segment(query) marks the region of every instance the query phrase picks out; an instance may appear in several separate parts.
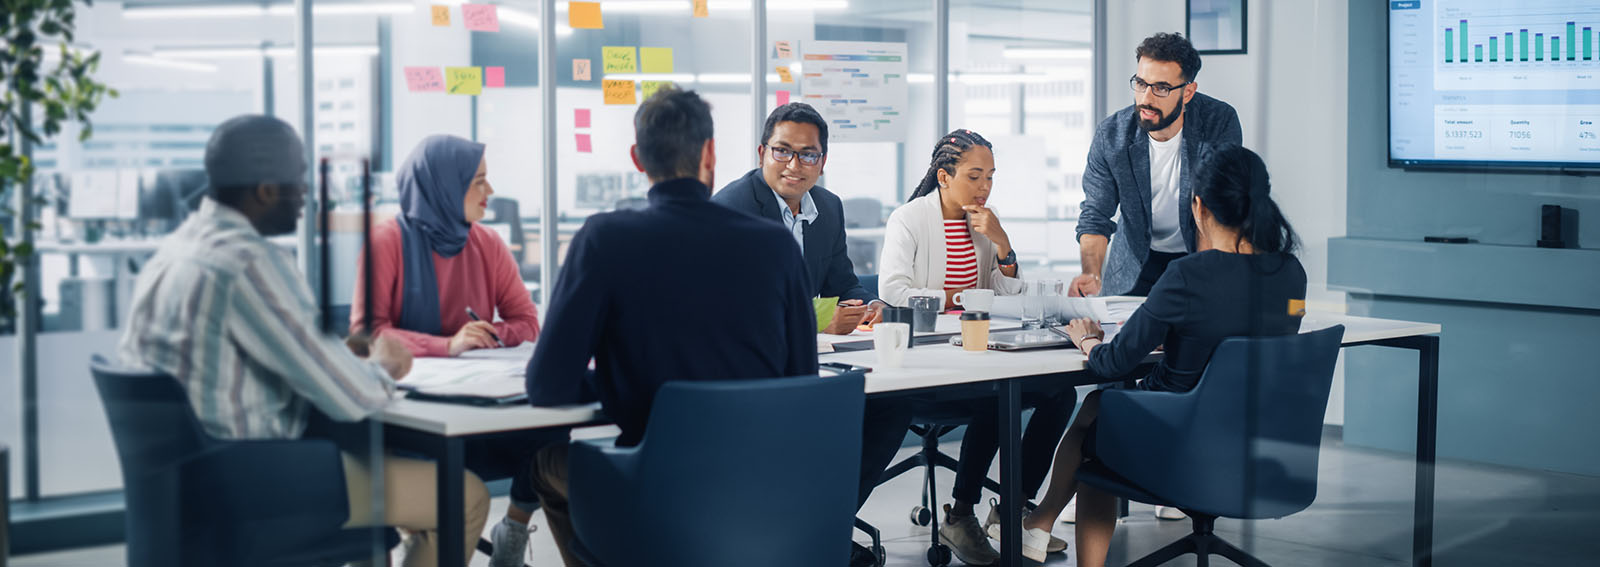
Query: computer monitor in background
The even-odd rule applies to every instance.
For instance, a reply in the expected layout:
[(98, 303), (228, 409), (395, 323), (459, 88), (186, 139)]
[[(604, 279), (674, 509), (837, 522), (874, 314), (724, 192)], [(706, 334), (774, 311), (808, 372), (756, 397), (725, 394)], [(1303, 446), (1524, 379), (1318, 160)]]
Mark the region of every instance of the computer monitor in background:
[(73, 219), (86, 220), (113, 219), (117, 218), (119, 185), (118, 170), (88, 170), (69, 173), (68, 194), (68, 216)]
[(140, 196), (137, 215), (140, 220), (158, 222), (169, 230), (182, 222), (188, 214), (198, 208), (200, 202), (207, 192), (208, 179), (203, 169), (164, 169), (155, 173), (153, 183), (144, 186)]

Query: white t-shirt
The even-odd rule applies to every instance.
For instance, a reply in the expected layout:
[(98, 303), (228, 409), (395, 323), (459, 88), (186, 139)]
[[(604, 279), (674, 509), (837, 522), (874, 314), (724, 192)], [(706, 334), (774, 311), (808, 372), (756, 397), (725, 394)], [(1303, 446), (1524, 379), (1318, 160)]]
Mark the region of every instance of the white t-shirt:
[(1178, 135), (1164, 142), (1151, 138), (1149, 143), (1152, 217), (1151, 228), (1151, 250), (1168, 253), (1181, 253), (1187, 250), (1180, 228), (1180, 200), (1181, 158), (1180, 153), (1182, 134), (1181, 129)]

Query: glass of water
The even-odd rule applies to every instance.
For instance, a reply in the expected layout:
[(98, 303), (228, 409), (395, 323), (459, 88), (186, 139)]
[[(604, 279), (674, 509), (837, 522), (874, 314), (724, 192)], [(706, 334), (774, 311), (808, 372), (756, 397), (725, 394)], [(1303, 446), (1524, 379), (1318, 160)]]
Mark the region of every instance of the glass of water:
[(1041, 316), (1042, 324), (1051, 327), (1064, 325), (1068, 322), (1061, 319), (1064, 311), (1065, 281), (1057, 279), (1045, 279), (1037, 281), (1042, 312)]

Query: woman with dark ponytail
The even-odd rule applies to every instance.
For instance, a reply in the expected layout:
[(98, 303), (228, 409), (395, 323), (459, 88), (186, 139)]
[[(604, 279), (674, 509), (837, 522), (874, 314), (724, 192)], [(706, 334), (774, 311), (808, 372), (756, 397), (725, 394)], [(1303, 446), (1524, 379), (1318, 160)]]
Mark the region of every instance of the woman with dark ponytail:
[[(997, 295), (1017, 295), (1024, 289), (1012, 244), (994, 212), (985, 205), (993, 188), (994, 156), (991, 144), (976, 132), (960, 128), (940, 138), (932, 153), (929, 168), (906, 204), (895, 210), (888, 220), (880, 264), (880, 297), (893, 305), (904, 305), (911, 296), (934, 296), (942, 299), (946, 308), (954, 307), (950, 297), (963, 289), (993, 289)], [(992, 402), (974, 403), (942, 403), (925, 411), (938, 414), (959, 413), (970, 415), (952, 489), (952, 502), (944, 507), (938, 539), (968, 565), (995, 564), (1001, 558), (987, 539), (999, 537), (1000, 519), (997, 506), (991, 506), (986, 522), (980, 522), (974, 507), (982, 498), (982, 485), (998, 450), (999, 416)], [(1042, 486), (1051, 465), (1051, 452), (1065, 431), (1077, 401), (1075, 388), (1061, 384), (1023, 393), (1023, 406), (1037, 409), (1022, 436), (1022, 494), (1031, 499)], [(1056, 539), (1045, 544), (1052, 552), (1066, 549), (1066, 541)]]
[[(1297, 238), (1270, 194), (1270, 183), (1264, 162), (1255, 152), (1232, 144), (1213, 149), (1197, 171), (1195, 195), (1190, 205), (1197, 231), (1197, 252), (1173, 261), (1152, 288), (1145, 303), (1133, 314), (1114, 339), (1106, 342), (1098, 323), (1085, 319), (1073, 320), (1066, 331), (1087, 356), (1089, 369), (1102, 376), (1122, 376), (1133, 370), (1156, 346), (1165, 345), (1165, 357), (1136, 385), (1145, 390), (1185, 392), (1195, 387), (1216, 346), (1226, 337), (1287, 335), (1299, 332), (1307, 275), (1294, 253)], [(1097, 392), (1087, 395), (1076, 419), (1056, 450), (1051, 486), (1035, 511), (1024, 520), (1023, 554), (1042, 562), (1051, 527), (1074, 493), (1078, 499), (1076, 517), (1077, 565), (1088, 567), (1103, 565), (1115, 524), (1115, 497), (1075, 482), (1079, 465), (1095, 456), (1082, 450), (1099, 410)]]

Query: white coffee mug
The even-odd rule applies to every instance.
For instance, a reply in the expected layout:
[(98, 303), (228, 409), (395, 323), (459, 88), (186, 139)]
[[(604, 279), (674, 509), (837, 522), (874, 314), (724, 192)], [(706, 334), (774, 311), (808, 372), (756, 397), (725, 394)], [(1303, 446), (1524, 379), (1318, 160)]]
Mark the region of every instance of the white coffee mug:
[(911, 328), (908, 323), (880, 323), (874, 326), (874, 346), (880, 366), (888, 368), (898, 368), (902, 366), (911, 336)]
[(995, 295), (994, 291), (989, 289), (968, 289), (957, 293), (951, 300), (956, 304), (962, 306), (965, 311), (991, 311)]

